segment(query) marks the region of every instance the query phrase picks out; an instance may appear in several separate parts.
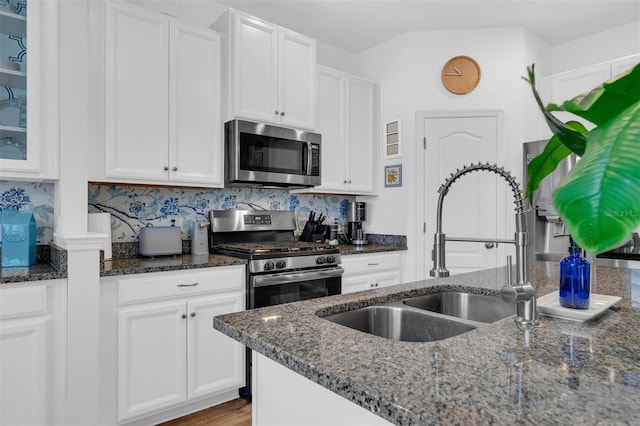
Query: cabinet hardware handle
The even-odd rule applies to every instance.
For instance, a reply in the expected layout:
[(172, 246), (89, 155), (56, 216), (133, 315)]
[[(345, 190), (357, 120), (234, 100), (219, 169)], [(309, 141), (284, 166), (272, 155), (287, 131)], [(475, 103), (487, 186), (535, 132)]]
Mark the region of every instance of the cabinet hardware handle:
[(276, 109), (274, 113), (276, 114), (274, 115), (279, 115), (279, 111), (277, 110)]
[(196, 312), (192, 312), (190, 315), (191, 317), (195, 317), (196, 316)]
[(196, 282), (195, 283), (187, 284), (178, 284), (177, 287), (194, 287), (198, 285), (200, 283)]
[(174, 166), (172, 169), (172, 171), (176, 172), (178, 169), (178, 168)]
[(350, 180), (348, 180), (348, 183), (350, 184), (353, 182)]
[(377, 266), (380, 264), (378, 263), (368, 263), (368, 266)]
[(186, 319), (187, 317), (187, 315), (186, 314), (182, 314), (181, 317), (182, 319)]
[(286, 115), (285, 114), (285, 112), (283, 111), (279, 114), (282, 116)]
[(343, 183), (346, 184), (347, 182), (347, 180), (344, 180)]
[(164, 166), (163, 170), (164, 168), (164, 171), (168, 171), (169, 169), (169, 167), (168, 166)]

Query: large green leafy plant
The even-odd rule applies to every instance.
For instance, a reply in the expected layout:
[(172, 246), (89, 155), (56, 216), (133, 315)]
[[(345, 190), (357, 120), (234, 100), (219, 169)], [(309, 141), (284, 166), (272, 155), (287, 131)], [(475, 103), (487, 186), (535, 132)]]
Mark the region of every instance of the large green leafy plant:
[[(534, 66), (528, 67), (528, 78), (523, 77), (530, 84), (535, 98), (553, 135), (543, 152), (529, 163), (528, 169), (529, 175), (525, 196), (530, 197), (544, 177), (551, 173), (561, 161), (573, 152), (582, 158), (553, 193), (553, 202), (575, 241), (586, 250), (597, 254), (619, 246), (629, 239), (634, 229), (640, 225), (640, 63), (633, 68), (609, 81), (560, 105), (550, 104), (545, 107), (535, 87)], [(590, 131), (577, 121), (562, 122), (551, 113), (555, 111), (566, 111), (588, 120), (596, 126)]]

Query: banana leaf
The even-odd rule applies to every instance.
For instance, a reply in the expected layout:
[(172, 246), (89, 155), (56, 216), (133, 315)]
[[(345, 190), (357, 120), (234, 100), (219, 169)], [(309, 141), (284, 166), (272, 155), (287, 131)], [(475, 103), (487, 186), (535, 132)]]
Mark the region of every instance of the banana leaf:
[(640, 99), (624, 111), (591, 131), (588, 136), (586, 149), (581, 159), (553, 194), (554, 203), (575, 241), (586, 250), (597, 254), (615, 248), (629, 239), (632, 232), (640, 223)]
[(535, 69), (533, 64), (529, 67), (527, 67), (528, 77), (529, 78), (521, 77), (528, 82), (532, 90), (535, 99), (544, 117), (547, 124), (553, 133), (573, 152), (580, 156), (582, 156), (585, 150), (586, 142), (586, 133), (581, 133), (569, 127), (550, 113), (545, 107), (535, 86)]
[[(559, 163), (572, 153), (572, 152), (561, 140), (556, 134), (549, 140), (542, 153), (535, 157), (528, 165), (528, 173), (529, 179), (527, 183), (525, 194), (525, 198), (529, 198), (535, 191), (538, 187), (541, 181), (555, 170)], [(587, 132), (583, 125), (578, 122), (568, 122), (566, 127), (574, 128), (579, 131), (583, 132)]]

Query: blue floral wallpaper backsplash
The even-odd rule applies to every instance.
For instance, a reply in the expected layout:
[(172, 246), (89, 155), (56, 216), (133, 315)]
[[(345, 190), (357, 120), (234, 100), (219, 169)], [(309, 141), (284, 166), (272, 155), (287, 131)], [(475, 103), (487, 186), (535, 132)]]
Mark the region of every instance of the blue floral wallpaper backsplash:
[(207, 221), (209, 210), (233, 210), (237, 209), (270, 210), (285, 210), (294, 211), (300, 228), (302, 228), (311, 211), (327, 215), (327, 223), (338, 220), (344, 223), (346, 219), (346, 207), (348, 202), (354, 201), (354, 197), (333, 195), (294, 194), (286, 190), (251, 188), (206, 189), (153, 187), (95, 184), (90, 184), (88, 197), (89, 213), (107, 212), (111, 214), (112, 242), (133, 242), (137, 240), (140, 228), (149, 223), (159, 226), (168, 226), (174, 219), (176, 226), (182, 227), (183, 239), (189, 239), (191, 226), (194, 221)]
[(13, 210), (32, 211), (36, 220), (37, 230), (37, 245), (48, 245), (53, 241), (54, 183), (0, 181), (0, 211), (5, 210)]

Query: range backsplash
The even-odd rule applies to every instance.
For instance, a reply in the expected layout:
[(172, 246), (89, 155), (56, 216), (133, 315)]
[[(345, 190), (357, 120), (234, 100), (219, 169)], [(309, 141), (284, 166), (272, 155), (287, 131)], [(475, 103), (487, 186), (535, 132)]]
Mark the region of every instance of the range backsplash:
[(183, 240), (189, 239), (191, 226), (194, 221), (208, 220), (208, 211), (215, 210), (253, 209), (258, 210), (282, 210), (295, 211), (299, 226), (301, 229), (312, 210), (327, 215), (327, 224), (335, 219), (344, 223), (346, 219), (346, 206), (355, 197), (339, 195), (326, 195), (296, 194), (285, 190), (253, 188), (203, 189), (94, 184), (89, 184), (88, 192), (89, 213), (106, 212), (111, 213), (112, 242), (137, 242), (140, 228), (148, 223), (158, 226), (170, 225), (173, 218), (182, 229)]

